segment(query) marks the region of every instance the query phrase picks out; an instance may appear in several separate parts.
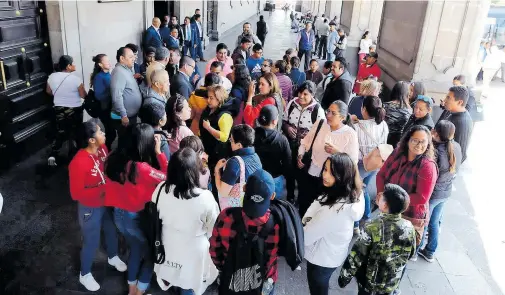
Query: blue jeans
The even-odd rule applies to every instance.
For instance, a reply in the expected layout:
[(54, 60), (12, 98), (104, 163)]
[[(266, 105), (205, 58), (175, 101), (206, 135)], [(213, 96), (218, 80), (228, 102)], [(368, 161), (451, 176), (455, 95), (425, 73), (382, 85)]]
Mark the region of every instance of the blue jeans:
[(80, 254), (81, 264), (81, 276), (90, 273), (92, 265), (96, 252), (100, 245), (101, 229), (103, 228), (105, 236), (105, 241), (109, 260), (118, 254), (118, 242), (117, 231), (112, 219), (111, 212), (105, 207), (100, 207), (96, 208), (88, 207), (78, 203), (78, 218), (82, 233), (83, 239), (83, 246)]
[(275, 178), (274, 178), (276, 198), (277, 199), (285, 200), (286, 198), (286, 192), (285, 179), (283, 175), (281, 175)]
[[(137, 285), (139, 290), (144, 291), (148, 289), (151, 278), (153, 272), (154, 264), (150, 259), (148, 244), (139, 224), (139, 213), (135, 212), (131, 212), (118, 208), (114, 208), (114, 220), (118, 229), (123, 234), (130, 249), (130, 254), (128, 260), (128, 270), (127, 279), (129, 285)], [(137, 280), (137, 273), (138, 275), (138, 283)]]
[[(363, 183), (366, 186), (363, 190), (364, 197), (365, 201), (365, 210), (362, 219), (366, 219), (365, 220), (370, 218), (371, 208), (371, 203), (370, 196), (368, 192), (367, 187), (371, 180), (375, 177), (378, 172), (378, 170), (370, 171), (366, 171), (363, 164), (362, 160), (361, 159), (358, 163), (358, 170), (362, 179)], [(355, 222), (355, 227), (359, 227), (359, 222)]]
[(335, 59), (335, 55), (332, 53), (328, 52), (327, 55), (327, 60), (330, 61), (334, 61)]
[[(429, 223), (424, 232), (423, 238), (419, 247), (420, 249), (424, 245), (427, 238), (427, 243), (425, 249), (429, 254), (434, 254), (437, 248), (438, 244), (438, 238), (444, 206), (447, 200), (447, 198), (443, 199), (437, 199), (429, 201), (430, 213), (430, 218)], [(426, 234), (428, 236), (426, 239)]]
[(307, 261), (307, 275), (309, 290), (311, 295), (328, 295), (329, 287), (329, 281), (332, 275), (336, 268), (329, 268), (316, 265), (311, 263)]
[(180, 295), (194, 295), (194, 291), (192, 289), (186, 290), (188, 289), (182, 289), (181, 287), (180, 291)]

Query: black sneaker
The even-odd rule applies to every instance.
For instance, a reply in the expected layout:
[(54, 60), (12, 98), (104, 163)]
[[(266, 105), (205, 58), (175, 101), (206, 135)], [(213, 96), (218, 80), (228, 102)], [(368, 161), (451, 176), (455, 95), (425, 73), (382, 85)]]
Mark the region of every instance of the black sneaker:
[(434, 255), (428, 252), (424, 249), (421, 250), (417, 253), (427, 261), (431, 263), (435, 260), (434, 257)]

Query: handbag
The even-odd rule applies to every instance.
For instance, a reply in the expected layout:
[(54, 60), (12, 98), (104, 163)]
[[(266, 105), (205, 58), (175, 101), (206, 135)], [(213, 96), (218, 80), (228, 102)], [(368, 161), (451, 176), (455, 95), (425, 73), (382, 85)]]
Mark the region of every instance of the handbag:
[(101, 112), (101, 103), (96, 97), (93, 89), (90, 89), (86, 96), (85, 95), (83, 106), (86, 111), (90, 116), (94, 118), (98, 118)]
[(162, 222), (159, 217), (159, 214), (157, 206), (161, 191), (165, 188), (167, 182), (164, 182), (159, 188), (157, 193), (156, 202), (148, 202), (145, 207), (144, 211), (145, 217), (145, 226), (144, 230), (149, 244), (151, 256), (155, 264), (163, 264), (165, 261), (165, 250), (162, 241), (161, 228), (162, 230)]
[[(376, 146), (373, 150), (366, 155), (363, 155), (363, 164), (365, 171), (374, 171), (381, 168), (384, 163), (389, 156), (394, 150), (393, 146), (388, 144), (379, 144), (373, 136), (363, 127), (361, 123), (358, 123), (359, 126), (364, 133), (370, 138), (371, 138)], [(359, 151), (363, 154), (361, 150)]]
[(324, 121), (325, 120), (320, 120), (310, 147), (308, 151), (303, 155), (301, 161), (304, 165), (304, 169), (308, 171), (309, 168), (312, 161), (312, 157), (313, 147), (314, 143), (321, 128)]

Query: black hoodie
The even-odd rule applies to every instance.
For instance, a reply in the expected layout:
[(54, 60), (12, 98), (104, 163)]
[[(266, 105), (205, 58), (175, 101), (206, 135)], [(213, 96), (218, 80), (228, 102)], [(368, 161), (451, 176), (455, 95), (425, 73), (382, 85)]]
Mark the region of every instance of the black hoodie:
[(270, 173), (274, 178), (283, 175), (287, 178), (290, 176), (291, 168), (291, 151), (289, 143), (285, 136), (277, 130), (267, 129), (263, 127), (255, 127), (255, 140), (254, 144), (255, 150), (261, 161), (264, 170)]

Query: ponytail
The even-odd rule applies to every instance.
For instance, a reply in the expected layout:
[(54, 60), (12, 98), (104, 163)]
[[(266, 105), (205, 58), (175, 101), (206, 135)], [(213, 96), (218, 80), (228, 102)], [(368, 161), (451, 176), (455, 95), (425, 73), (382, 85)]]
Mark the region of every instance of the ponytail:
[(448, 141), (447, 140), (446, 144), (448, 155), (449, 162), (450, 166), (449, 171), (454, 174), (456, 171), (456, 158), (455, 154), (454, 149), (453, 139), (452, 139)]
[(380, 98), (376, 96), (365, 96), (363, 102), (363, 106), (371, 118), (374, 118), (377, 125), (381, 124), (385, 119), (386, 113), (385, 109), (383, 107), (382, 102)]
[(103, 57), (107, 55), (103, 54), (99, 54), (95, 56), (94, 56), (92, 60), (94, 62), (94, 66), (93, 71), (90, 76), (90, 87), (93, 87), (94, 79), (95, 77), (102, 69), (99, 64), (100, 64)]
[(352, 124), (351, 115), (348, 113), (346, 116), (345, 121), (344, 119), (343, 124), (347, 125), (352, 127), (353, 126)]

